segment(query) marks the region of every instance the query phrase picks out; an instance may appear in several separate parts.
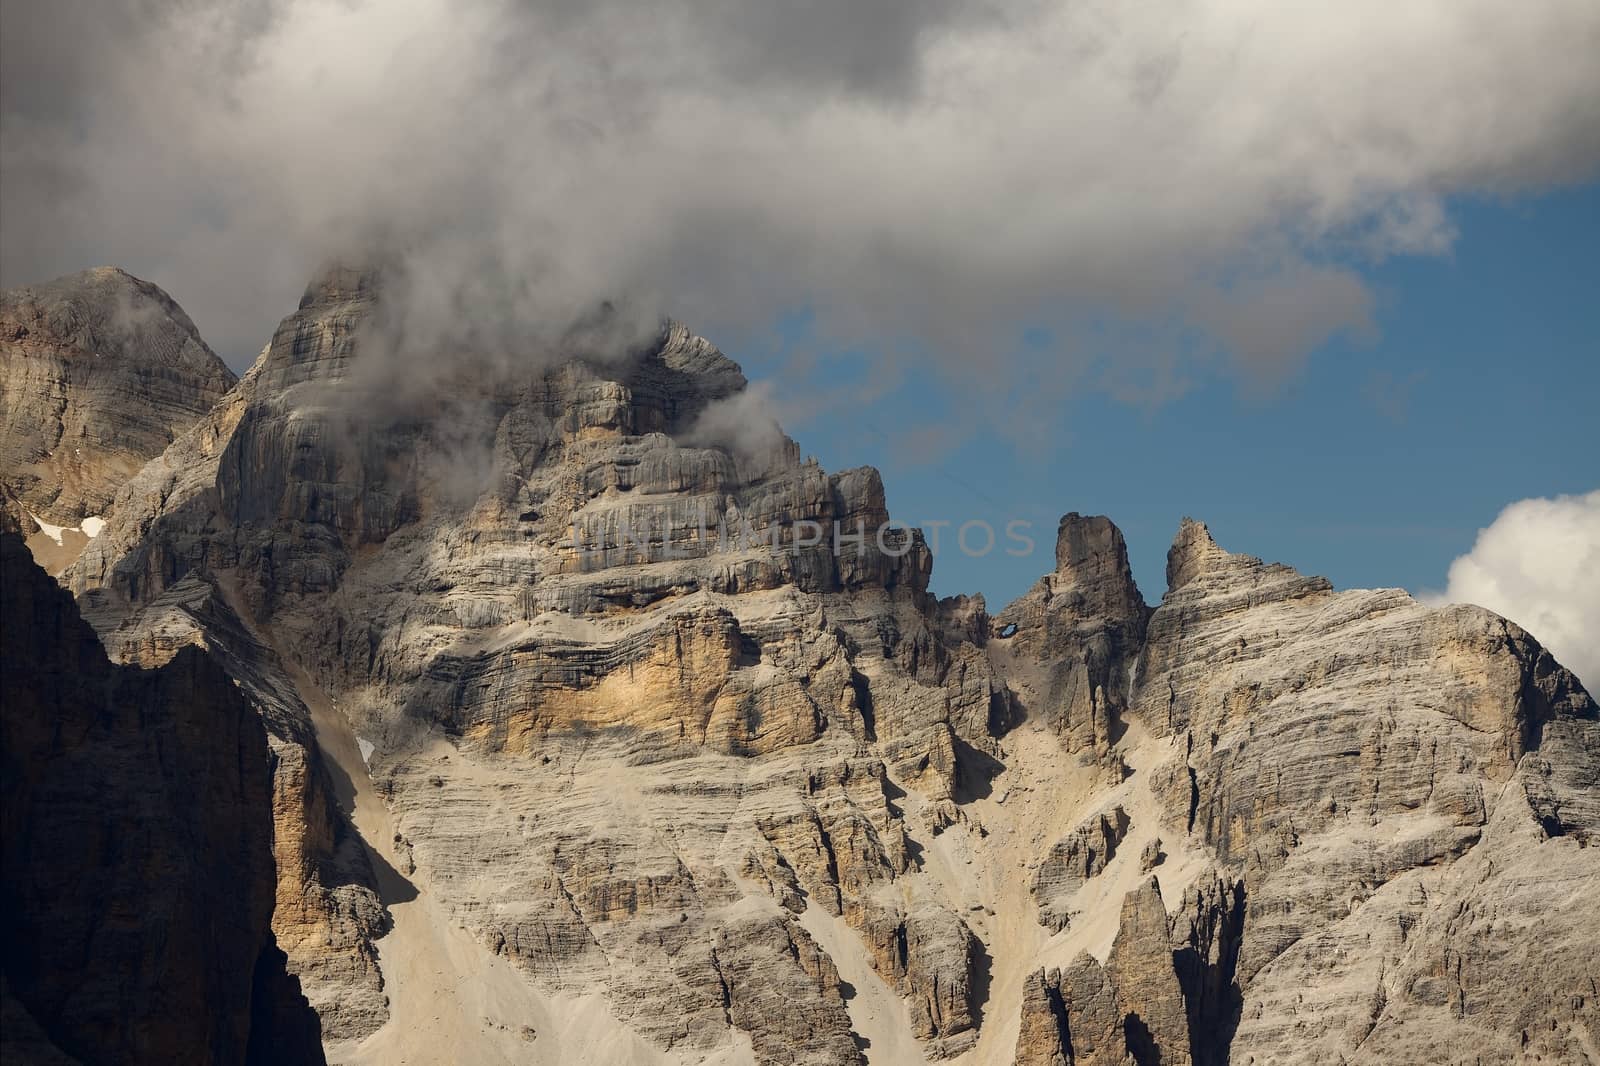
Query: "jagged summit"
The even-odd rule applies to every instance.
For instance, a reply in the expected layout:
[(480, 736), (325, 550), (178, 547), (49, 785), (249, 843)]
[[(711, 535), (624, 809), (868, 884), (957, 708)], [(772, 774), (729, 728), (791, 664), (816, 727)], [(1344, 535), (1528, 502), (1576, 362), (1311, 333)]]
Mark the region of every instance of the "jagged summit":
[(1054, 586), (1058, 592), (1070, 587), (1084, 597), (1089, 608), (1100, 613), (1133, 615), (1144, 601), (1133, 579), (1125, 542), (1121, 532), (1110, 519), (1104, 516), (1084, 516), (1071, 511), (1059, 521), (1054, 557), (1055, 561)]
[(1186, 516), (1182, 520), (1167, 557), (1166, 578), (1168, 591), (1176, 591), (1225, 555), (1216, 544), (1205, 524)]
[(1352, 591), (1219, 547), (1199, 522), (1179, 527), (1161, 605), (1149, 607), (1133, 581), (1121, 532), (1104, 516), (1063, 516), (1052, 571), (991, 620), (979, 598), (930, 598), (931, 554), (916, 532), (888, 530), (883, 481), (871, 468), (828, 474), (778, 431), (753, 436), (734, 418), (745, 378), (713, 345), (672, 322), (620, 359), (498, 359), (447, 365), (403, 386), (373, 337), (383, 287), (340, 274), (288, 316), (242, 382), (119, 491), (105, 530), (63, 577), (115, 659), (154, 666), (194, 643), (216, 656), (263, 716), (275, 757), (276, 936), (318, 1012), (333, 1060), (809, 1064), (1445, 1061), (1461, 1046), (1492, 1062), (1577, 1059), (1598, 1028), (1584, 978), (1600, 937), (1584, 888), (1600, 877), (1600, 717), (1583, 688), (1518, 627), (1476, 608), (1427, 609), (1396, 590)]
[(1306, 593), (1332, 590), (1333, 584), (1323, 577), (1302, 575), (1291, 567), (1278, 563), (1267, 563), (1255, 556), (1227, 551), (1217, 544), (1205, 523), (1184, 516), (1168, 554), (1166, 571), (1168, 587), (1167, 598), (1182, 593), (1191, 597), (1202, 594), (1186, 587), (1196, 582), (1216, 584), (1236, 583), (1242, 575), (1252, 575), (1256, 582), (1288, 582)]

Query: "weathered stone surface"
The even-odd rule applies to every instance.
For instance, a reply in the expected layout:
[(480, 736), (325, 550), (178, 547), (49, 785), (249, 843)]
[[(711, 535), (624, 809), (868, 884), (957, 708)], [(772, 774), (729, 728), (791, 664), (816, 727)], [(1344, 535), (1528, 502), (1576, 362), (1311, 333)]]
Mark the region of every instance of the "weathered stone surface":
[(1033, 895), (1039, 906), (1040, 923), (1054, 932), (1059, 932), (1069, 924), (1068, 900), (1085, 881), (1102, 871), (1114, 856), (1129, 827), (1129, 815), (1118, 805), (1109, 810), (1097, 813), (1053, 845), (1036, 871), (1033, 883)]
[(904, 922), (905, 964), (904, 987), (910, 996), (913, 1032), (926, 1039), (939, 1038), (933, 1053), (941, 1056), (956, 1053), (970, 1046), (972, 1031), (976, 1029), (981, 1004), (976, 1001), (977, 941), (960, 917), (933, 901), (921, 901), (914, 906)]
[[(921, 764), (917, 773), (941, 801), (984, 772), (964, 772), (958, 751), (990, 747), (1005, 696), (984, 656), (969, 645), (951, 650), (936, 631), (921, 539), (898, 531), (844, 546), (806, 542), (888, 520), (881, 482), (872, 470), (826, 476), (789, 443), (758, 459), (678, 442), (702, 408), (744, 385), (734, 365), (677, 325), (614, 369), (571, 362), (536, 375), (473, 383), (475, 412), (490, 431), (442, 440), (460, 426), (391, 410), (372, 412), (354, 367), (377, 291), (369, 280), (316, 284), (230, 398), (124, 489), (116, 521), (67, 577), (126, 657), (174, 642), (218, 643), (212, 629), (250, 633), (191, 609), (174, 625), (174, 602), (217, 585), (317, 679), (382, 754), (374, 760), (374, 781), (393, 811), (402, 876), (426, 878), (457, 920), (554, 994), (608, 987), (628, 1024), (664, 1048), (712, 1048), (727, 1040), (728, 1012), (713, 951), (721, 918), (757, 873), (762, 897), (792, 911), (817, 904), (857, 922), (874, 890), (911, 872), (902, 816), (884, 762)], [(920, 1020), (915, 1024), (940, 1051), (974, 1030), (971, 933), (949, 908), (914, 906), (901, 924), (923, 949), (895, 978)], [(295, 750), (279, 762), (280, 869), (318, 869), (336, 852), (340, 819), (316, 800), (315, 771)], [(331, 937), (330, 960), (289, 953), (336, 1038), (356, 1037), (338, 1012), (372, 986), (358, 964), (384, 929), (357, 913), (352, 932)], [(269, 694), (286, 748), (303, 740), (305, 717), (286, 666), (260, 641), (235, 666)], [(286, 945), (330, 938), (316, 931), (352, 926), (304, 877), (300, 900), (280, 899)], [(499, 852), (473, 779), (491, 773), (524, 790), (514, 847)], [(430, 463), (445, 444), (483, 464), (484, 478), (464, 495)], [(642, 822), (609, 782), (619, 772), (653, 798)], [(442, 740), (467, 775), (439, 770), (424, 752)], [(669, 978), (660, 977), (664, 944), (676, 944)], [(760, 1039), (757, 1052), (780, 1062), (786, 1055)], [(778, 542), (733, 538), (775, 530)]]
[(1022, 1003), (1018, 1039), (1014, 1059), (1015, 1066), (1071, 1066), (1075, 1060), (1068, 1058), (1073, 1045), (1071, 1035), (1065, 1031), (1066, 1013), (1060, 990), (1060, 972), (1041, 969), (1031, 974), (1026, 982)]
[(1137, 1062), (1129, 1051), (1124, 1014), (1106, 970), (1094, 957), (1081, 953), (1066, 970), (1036, 971), (1029, 979), (1015, 1059), (1016, 1066), (1121, 1066)]
[(341, 801), (316, 740), (309, 711), (274, 649), (238, 616), (218, 580), (191, 573), (150, 601), (141, 613), (141, 626), (118, 628), (110, 621), (123, 615), (99, 589), (80, 600), (86, 619), (101, 626), (106, 649), (120, 661), (149, 667), (164, 664), (187, 645), (199, 645), (230, 674), (265, 725), (272, 754), (272, 843), (278, 878), (272, 929), (322, 1020), (323, 1033), (332, 1041), (370, 1033), (386, 1018), (387, 1003), (372, 941), (388, 926), (368, 851), (348, 821), (348, 799)]
[[(543, 1020), (605, 1007), (591, 1030), (540, 1022), (536, 1044), (624, 1033), (633, 1061), (916, 1062), (943, 1056), (965, 1063), (1199, 1062), (1442, 1061), (1464, 1040), (1492, 1061), (1576, 1057), (1595, 1027), (1580, 965), (1600, 944), (1577, 887), (1590, 881), (1600, 798), (1595, 704), (1524, 632), (1476, 609), (1427, 610), (1397, 591), (1335, 593), (1327, 582), (1222, 550), (1196, 522), (1179, 529), (1162, 606), (1151, 612), (1132, 583), (1121, 535), (1106, 518), (1064, 517), (1052, 575), (992, 619), (981, 599), (929, 597), (930, 554), (915, 532), (874, 534), (889, 512), (875, 471), (824, 472), (779, 434), (757, 446), (708, 438), (706, 412), (744, 387), (736, 365), (675, 323), (629, 351), (442, 356), (414, 383), (386, 363), (384, 282), (373, 272), (335, 271), (316, 282), (236, 389), (121, 489), (108, 526), (64, 577), (117, 659), (153, 664), (191, 643), (208, 647), (259, 709), (275, 745), (279, 939), (345, 1062), (441, 1054), (384, 1003), (426, 987), (459, 1059), (500, 1039), (464, 1004), (514, 999)], [(1547, 969), (1535, 964), (1537, 914), (1555, 915), (1566, 935)]]
[(1011, 682), (1024, 692), (1032, 708), (1059, 734), (1066, 749), (1105, 761), (1123, 728), (1121, 718), (1127, 701), (1130, 668), (1139, 652), (1149, 611), (1132, 578), (1125, 542), (1119, 530), (1106, 517), (1070, 513), (1060, 520), (1055, 551), (1056, 569), (994, 619), (993, 631), (1002, 637)]
[(1175, 968), (1184, 1000), (1194, 1061), (1201, 1066), (1229, 1063), (1232, 1038), (1239, 1022), (1241, 996), (1237, 981), (1237, 964), (1243, 938), (1245, 914), (1245, 883), (1213, 873), (1199, 878), (1185, 889), (1180, 909), (1169, 918)]
[(1174, 967), (1173, 950), (1165, 907), (1157, 880), (1151, 877), (1124, 898), (1117, 936), (1106, 963), (1106, 973), (1117, 994), (1128, 1050), (1137, 1062), (1156, 1062), (1181, 1066), (1192, 1061), (1184, 1000)]
[(265, 731), (226, 673), (202, 650), (187, 647), (156, 671), (113, 665), (71, 601), (30, 559), (19, 537), (0, 533), (0, 570), (5, 590), (3, 638), (3, 777), (4, 873), (0, 880), (7, 1061), (254, 1063), (323, 1062), (318, 1021), (286, 967), (270, 928), (274, 896), (269, 753)]
[[(1522, 1054), (1521, 1032), (1558, 1059), (1584, 1045), (1594, 1027), (1556, 986), (1584, 988), (1590, 971), (1579, 956), (1600, 946), (1600, 927), (1566, 909), (1567, 887), (1595, 876), (1596, 783), (1600, 781), (1600, 721), (1587, 693), (1516, 625), (1474, 607), (1424, 608), (1398, 590), (1334, 592), (1327, 582), (1219, 549), (1202, 525), (1185, 521), (1169, 557), (1170, 590), (1151, 619), (1134, 691), (1133, 709), (1183, 753), (1160, 774), (1170, 832), (1189, 835), (1245, 879), (1247, 900), (1236, 974), (1244, 1003), (1230, 1054), (1233, 1062), (1384, 1061), (1383, 1040), (1415, 1061), (1450, 1061), (1449, 1048), (1474, 1047), (1486, 1061), (1512, 1061)], [(1515, 920), (1476, 927), (1459, 916), (1485, 906), (1510, 915), (1547, 905), (1560, 917), (1564, 946), (1540, 966), (1489, 961), (1519, 954), (1528, 941)], [(1481, 984), (1496, 992), (1497, 1021), (1485, 1024), (1482, 1011), (1433, 1009), (1451, 1000), (1438, 989)], [(1471, 957), (1480, 967), (1456, 986), (1423, 979), (1465, 965)], [(1413, 935), (1418, 924), (1451, 934), (1434, 940)], [(1533, 867), (1550, 871), (1538, 886), (1525, 872)], [(1492, 861), (1502, 848), (1517, 859)]]
[[(0, 293), (0, 471), (4, 507), (20, 522), (43, 566), (56, 574), (96, 534), (117, 489), (199, 418), (234, 384), (235, 377), (203, 342), (189, 318), (162, 289), (113, 268), (102, 268)], [(41, 522), (58, 528), (42, 532)]]
[(755, 1054), (761, 1060), (807, 1066), (855, 1066), (865, 1061), (852, 1038), (849, 1019), (840, 990), (838, 973), (827, 955), (791, 920), (765, 916), (730, 920), (717, 930), (714, 962), (726, 990), (726, 1012), (731, 1025), (750, 1033)]
[(1105, 968), (1093, 956), (1081, 955), (1056, 978), (1057, 997), (1064, 1018), (1072, 1019), (1066, 1033), (1070, 1042), (1065, 1047), (1072, 1063), (1093, 1066), (1136, 1062), (1128, 1047), (1129, 1037), (1126, 1014), (1116, 995), (1115, 987)]
[(1180, 910), (1169, 918), (1157, 880), (1150, 877), (1123, 897), (1117, 933), (1104, 963), (1081, 952), (1065, 970), (1036, 971), (1027, 982), (1015, 1059), (1018, 1066), (1054, 1066), (1058, 1063), (1162, 1064), (1228, 1062), (1228, 1042), (1239, 1012), (1234, 972), (1243, 918), (1243, 886), (1214, 876), (1188, 888)]

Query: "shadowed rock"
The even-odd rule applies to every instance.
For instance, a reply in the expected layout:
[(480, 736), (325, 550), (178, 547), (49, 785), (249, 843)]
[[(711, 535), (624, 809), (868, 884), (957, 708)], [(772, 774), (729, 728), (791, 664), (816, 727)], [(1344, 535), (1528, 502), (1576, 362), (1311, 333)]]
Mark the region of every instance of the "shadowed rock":
[(0, 533), (0, 575), (4, 583), (3, 764), (4, 857), (0, 902), (8, 1062), (54, 1061), (47, 1047), (82, 1062), (322, 1063), (318, 1021), (286, 967), (270, 928), (274, 894), (269, 752), (263, 725), (231, 680), (201, 649), (187, 648), (153, 672), (111, 664), (69, 597), (33, 564), (17, 536)]

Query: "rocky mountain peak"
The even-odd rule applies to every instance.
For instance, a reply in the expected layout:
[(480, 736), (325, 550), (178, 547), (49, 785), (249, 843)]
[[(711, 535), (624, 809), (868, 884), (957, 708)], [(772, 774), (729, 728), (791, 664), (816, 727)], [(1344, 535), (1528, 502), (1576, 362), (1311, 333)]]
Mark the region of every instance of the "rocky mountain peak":
[(199, 335), (192, 321), (169, 295), (154, 284), (137, 278), (118, 267), (98, 267), (39, 284), (0, 292), (0, 314), (4, 315), (1, 337), (14, 342), (36, 335), (67, 347), (68, 353), (103, 360), (123, 359), (142, 364), (184, 366), (211, 373), (220, 362)]
[[(276, 937), (316, 1010), (333, 1060), (722, 1062), (769, 1066), (1181, 1062), (1445, 1061), (1463, 1045), (1493, 1062), (1576, 1061), (1595, 1027), (1586, 967), (1600, 943), (1587, 888), (1600, 874), (1600, 715), (1586, 692), (1519, 628), (1476, 608), (1427, 609), (1398, 590), (1350, 591), (1218, 546), (1202, 524), (1184, 520), (1169, 556), (1167, 594), (1151, 609), (1134, 586), (1121, 533), (1107, 517), (1064, 515), (1051, 571), (993, 619), (979, 598), (930, 598), (930, 552), (915, 531), (886, 529), (885, 485), (870, 467), (829, 474), (746, 408), (740, 368), (677, 322), (615, 352), (484, 347), (407, 362), (372, 326), (394, 292), (362, 275), (319, 281), (238, 386), (120, 489), (107, 526), (63, 578), (115, 659), (157, 667), (196, 643), (225, 668), (260, 714), (272, 746)], [(1536, 933), (1546, 919), (1572, 934), (1557, 944)]]
[(1132, 670), (1150, 613), (1134, 581), (1123, 536), (1110, 518), (1069, 513), (1060, 519), (1055, 550), (1055, 570), (995, 618), (994, 629), (1002, 638), (1007, 655), (1046, 665), (1043, 675), (1020, 670), (1016, 685), (1074, 750), (1091, 751), (1096, 759), (1109, 759), (1114, 736), (1119, 733)]
[(1166, 579), (1169, 592), (1178, 590), (1211, 567), (1224, 560), (1227, 554), (1218, 546), (1204, 523), (1185, 516), (1182, 520), (1167, 557)]
[(320, 304), (336, 303), (375, 295), (381, 284), (382, 270), (378, 265), (335, 261), (323, 266), (313, 277), (304, 291), (298, 307), (302, 311)]
[(1103, 516), (1084, 516), (1071, 511), (1059, 521), (1055, 552), (1055, 591), (1058, 596), (1071, 588), (1082, 600), (1086, 611), (1109, 617), (1133, 617), (1142, 609), (1144, 601), (1134, 582), (1123, 535), (1111, 520)]
[(29, 544), (54, 571), (65, 565), (98, 529), (117, 489), (199, 418), (234, 384), (235, 377), (200, 337), (192, 321), (164, 291), (117, 268), (103, 267), (0, 293), (0, 491), (16, 525), (31, 534)]

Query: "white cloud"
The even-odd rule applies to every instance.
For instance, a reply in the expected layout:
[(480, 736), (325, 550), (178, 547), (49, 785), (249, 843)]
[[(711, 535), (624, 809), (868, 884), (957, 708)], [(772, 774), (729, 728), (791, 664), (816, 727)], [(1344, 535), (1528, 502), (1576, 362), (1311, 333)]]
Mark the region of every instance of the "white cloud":
[[(1182, 377), (1185, 366), (1230, 366), (1248, 381), (1278, 381), (1330, 335), (1368, 329), (1372, 297), (1354, 265), (1450, 247), (1450, 196), (1513, 193), (1586, 177), (1600, 164), (1600, 5), (1593, 0), (1359, 0), (1309, 5), (1270, 0), (984, 0), (820, 0), (249, 0), (146, 0), (110, 8), (96, 0), (0, 0), (6, 28), (0, 65), (0, 276), (15, 285), (110, 260), (167, 287), (235, 364), (256, 352), (320, 258), (376, 236), (414, 251), (413, 276), (437, 283), (431, 304), (453, 322), (556, 317), (601, 295), (666, 310), (732, 347), (798, 307), (814, 308), (818, 336), (942, 379), (975, 415), (1028, 432), (1016, 415), (1052, 414), (1064, 389), (1111, 376), (1124, 391)], [(1055, 344), (1019, 345), (1021, 327), (1042, 326)]]
[(1525, 499), (1507, 506), (1489, 527), (1481, 530), (1471, 551), (1452, 562), (1443, 601), (1477, 604), (1517, 622), (1548, 648), (1557, 659), (1581, 678), (1587, 687), (1600, 684), (1600, 494), (1599, 490), (1580, 495)]

